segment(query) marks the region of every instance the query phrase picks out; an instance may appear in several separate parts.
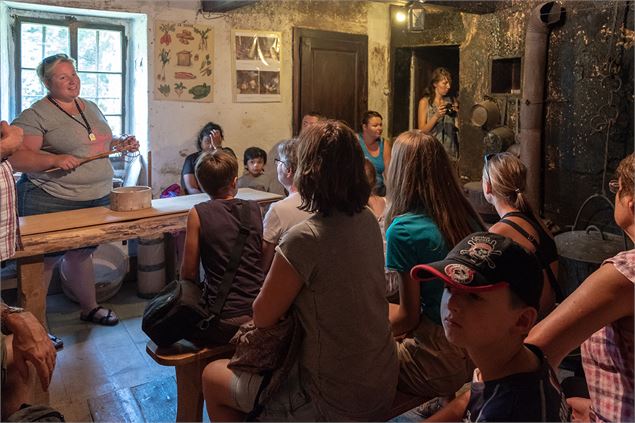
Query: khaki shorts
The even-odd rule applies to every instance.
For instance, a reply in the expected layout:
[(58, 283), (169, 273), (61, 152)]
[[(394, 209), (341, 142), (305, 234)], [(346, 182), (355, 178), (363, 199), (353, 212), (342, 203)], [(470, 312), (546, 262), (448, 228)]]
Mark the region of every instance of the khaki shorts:
[[(285, 383), (265, 405), (263, 412), (258, 417), (258, 421), (320, 421), (325, 419), (315, 408), (308, 393), (304, 390), (300, 381), (300, 373), (299, 366), (297, 363), (292, 369)], [(231, 386), (235, 409), (248, 413), (253, 409), (256, 397), (264, 376), (247, 372), (232, 370), (234, 374)]]
[(398, 344), (398, 355), (400, 367), (398, 390), (429, 398), (452, 395), (465, 383), (471, 380), (474, 366), (468, 356), (466, 351), (449, 343), (445, 337), (443, 327), (433, 323), (426, 317), (422, 315), (420, 323), (414, 332), (414, 338), (408, 338)]

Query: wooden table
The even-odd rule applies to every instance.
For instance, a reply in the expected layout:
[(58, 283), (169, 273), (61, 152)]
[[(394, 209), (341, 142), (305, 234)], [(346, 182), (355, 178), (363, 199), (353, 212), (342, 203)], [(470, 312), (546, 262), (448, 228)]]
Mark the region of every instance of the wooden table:
[[(16, 253), (18, 300), (23, 307), (32, 313), (46, 326), (46, 295), (42, 279), (44, 267), (44, 254), (97, 245), (104, 243), (144, 237), (167, 232), (185, 230), (188, 211), (195, 205), (210, 199), (205, 193), (192, 195), (153, 200), (151, 208), (126, 212), (115, 212), (106, 207), (99, 207), (23, 217), (20, 218), (20, 228), (23, 250)], [(238, 190), (237, 198), (258, 201), (261, 205), (274, 202), (282, 198), (281, 195), (253, 190), (248, 188), (242, 188)]]

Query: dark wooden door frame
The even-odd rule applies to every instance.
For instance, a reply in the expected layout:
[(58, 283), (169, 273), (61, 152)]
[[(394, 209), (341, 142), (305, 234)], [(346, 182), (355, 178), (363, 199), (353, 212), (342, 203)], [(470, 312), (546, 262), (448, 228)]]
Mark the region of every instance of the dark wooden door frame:
[[(302, 118), (301, 103), (301, 67), (302, 63), (301, 58), (301, 45), (303, 37), (320, 37), (324, 39), (349, 43), (354, 40), (362, 44), (366, 53), (363, 57), (362, 75), (360, 87), (360, 92), (362, 103), (362, 112), (367, 109), (368, 101), (368, 39), (366, 34), (353, 34), (294, 27), (293, 30), (293, 76), (292, 85), (293, 89), (292, 94), (293, 111), (292, 118), (293, 133), (298, 134), (300, 127)], [(357, 122), (350, 122), (351, 125), (356, 126)]]

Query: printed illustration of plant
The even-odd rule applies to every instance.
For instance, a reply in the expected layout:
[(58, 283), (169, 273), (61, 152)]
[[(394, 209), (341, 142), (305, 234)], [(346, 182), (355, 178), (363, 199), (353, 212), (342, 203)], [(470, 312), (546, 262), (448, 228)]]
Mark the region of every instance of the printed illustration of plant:
[(162, 81), (165, 81), (165, 68), (166, 64), (170, 62), (170, 50), (165, 50), (163, 47), (159, 55), (162, 64), (162, 68), (160, 76)]
[(193, 99), (201, 99), (208, 96), (211, 91), (211, 86), (210, 86), (205, 83), (199, 85), (197, 85), (189, 89), (188, 92), (193, 95)]
[(164, 33), (162, 37), (160, 39), (160, 44), (164, 44), (168, 47), (172, 40), (170, 33), (171, 32), (175, 31), (175, 24), (166, 24), (168, 23), (160, 25), (160, 30)]
[(161, 84), (158, 89), (165, 97), (169, 96), (170, 92), (170, 85), (168, 84)]
[(181, 82), (179, 82), (174, 84), (174, 90), (177, 94), (178, 97), (180, 97), (184, 90), (188, 88)]
[(196, 34), (200, 35), (201, 39), (200, 37), (198, 48), (200, 50), (207, 51), (208, 47), (208, 37), (209, 33), (211, 30), (211, 28), (207, 28), (204, 30), (199, 30), (198, 28), (194, 27), (193, 29)]
[(209, 54), (206, 54), (205, 58), (201, 61), (200, 70), (200, 74), (203, 76), (210, 76), (212, 73), (212, 67), (211, 69), (212, 62)]
[(181, 32), (176, 34), (176, 36), (182, 44), (188, 45), (190, 40), (191, 41), (195, 39), (192, 35), (191, 31), (187, 29), (183, 29)]

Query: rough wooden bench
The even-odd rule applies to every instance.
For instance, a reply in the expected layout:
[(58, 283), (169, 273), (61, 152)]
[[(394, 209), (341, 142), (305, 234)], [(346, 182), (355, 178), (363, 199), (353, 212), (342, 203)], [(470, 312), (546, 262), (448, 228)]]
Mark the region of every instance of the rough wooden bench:
[(405, 413), (418, 406), (424, 403), (426, 399), (422, 397), (398, 391), (397, 390), (390, 412), (384, 419), (386, 421), (390, 420), (400, 415)]
[(176, 422), (202, 422), (204, 400), (202, 391), (201, 376), (204, 368), (209, 362), (223, 358), (230, 358), (233, 354), (235, 346), (231, 345), (222, 345), (211, 347), (199, 348), (186, 341), (181, 341), (169, 347), (161, 348), (151, 341), (147, 341), (146, 352), (159, 364), (165, 366), (174, 366), (176, 371), (177, 393), (177, 409)]

